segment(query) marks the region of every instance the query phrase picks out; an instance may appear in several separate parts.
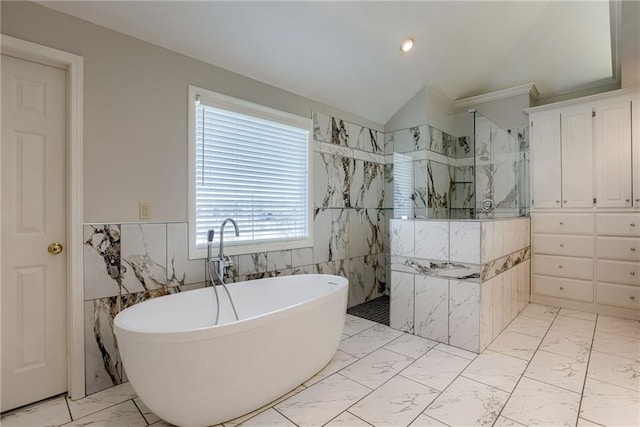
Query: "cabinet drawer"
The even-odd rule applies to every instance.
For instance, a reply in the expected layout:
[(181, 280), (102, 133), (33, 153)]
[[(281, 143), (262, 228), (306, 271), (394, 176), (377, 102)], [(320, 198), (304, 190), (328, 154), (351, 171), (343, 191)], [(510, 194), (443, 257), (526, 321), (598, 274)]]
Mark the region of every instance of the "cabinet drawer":
[(633, 261), (640, 261), (640, 238), (608, 237), (597, 237), (597, 256), (600, 258), (615, 259)]
[(589, 280), (593, 280), (593, 262), (592, 258), (580, 258), (545, 255), (541, 255), (535, 254), (533, 260), (533, 270), (534, 274), (553, 276), (558, 276), (568, 278)]
[(593, 257), (593, 238), (589, 236), (561, 235), (553, 234), (542, 234), (536, 233), (533, 237), (533, 244), (532, 248), (533, 252), (538, 253), (569, 256), (586, 257)]
[(546, 214), (535, 214), (532, 219), (533, 223), (533, 233), (570, 234), (593, 235), (593, 214), (574, 214), (552, 213)]
[(640, 286), (640, 263), (636, 262), (631, 262), (607, 260), (598, 260), (597, 265), (597, 275), (598, 281), (621, 283), (631, 285)]
[(640, 213), (610, 213), (606, 214), (597, 214), (597, 233), (600, 235), (609, 235), (632, 236), (640, 236)]
[(593, 282), (589, 281), (575, 280), (571, 279), (533, 275), (533, 293), (536, 294), (562, 298), (579, 301), (589, 302), (593, 302)]
[(605, 283), (597, 283), (597, 303), (621, 307), (640, 309), (640, 287)]

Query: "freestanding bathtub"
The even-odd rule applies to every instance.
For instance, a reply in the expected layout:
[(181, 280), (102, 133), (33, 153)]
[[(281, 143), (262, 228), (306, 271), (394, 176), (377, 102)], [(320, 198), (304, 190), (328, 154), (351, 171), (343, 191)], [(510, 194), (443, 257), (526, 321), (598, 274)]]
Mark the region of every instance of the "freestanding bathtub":
[(151, 411), (168, 422), (181, 426), (207, 426), (230, 420), (267, 404), (298, 386), (323, 368), (333, 357), (341, 339), (347, 303), (348, 280), (342, 277), (327, 275), (295, 275), (236, 283), (228, 287), (241, 320), (235, 321), (226, 294), (220, 286), (221, 312), (219, 326), (214, 326), (216, 306), (213, 288), (209, 287), (165, 296), (138, 304), (124, 310), (115, 317), (114, 329), (125, 370), (134, 390)]

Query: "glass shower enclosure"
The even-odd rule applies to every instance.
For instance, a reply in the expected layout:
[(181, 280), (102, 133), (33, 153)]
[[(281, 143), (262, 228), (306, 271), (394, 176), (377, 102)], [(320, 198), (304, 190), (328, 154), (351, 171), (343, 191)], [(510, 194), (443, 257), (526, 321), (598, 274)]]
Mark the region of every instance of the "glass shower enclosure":
[(423, 125), (393, 132), (393, 182), (394, 218), (441, 219), (488, 219), (526, 216), (529, 212), (529, 152), (527, 127), (511, 130), (502, 129), (486, 117), (475, 110), (430, 120)]

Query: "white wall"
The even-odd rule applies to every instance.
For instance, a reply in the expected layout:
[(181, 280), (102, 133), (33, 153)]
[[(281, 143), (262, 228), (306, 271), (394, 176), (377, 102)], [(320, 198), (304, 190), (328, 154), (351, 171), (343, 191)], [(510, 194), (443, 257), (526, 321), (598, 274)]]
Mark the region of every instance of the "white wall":
[(428, 119), (442, 117), (449, 115), (455, 112), (453, 108), (453, 101), (438, 91), (428, 86), (425, 86), (412, 98), (385, 124), (384, 131), (389, 132), (425, 124)]
[(471, 108), (475, 108), (483, 115), (503, 129), (510, 129), (527, 126), (528, 124), (528, 116), (523, 110), (530, 107), (530, 99), (529, 94), (524, 94), (516, 95), (506, 98), (480, 103), (465, 107), (457, 111), (466, 111)]
[(191, 84), (309, 118), (312, 109), (378, 130), (383, 130), (383, 126), (334, 108), (231, 72), (52, 10), (31, 2), (1, 2), (1, 29), (4, 34), (84, 56), (84, 222), (106, 223), (138, 221), (138, 202), (144, 200), (152, 202), (153, 222), (187, 221), (187, 86)]

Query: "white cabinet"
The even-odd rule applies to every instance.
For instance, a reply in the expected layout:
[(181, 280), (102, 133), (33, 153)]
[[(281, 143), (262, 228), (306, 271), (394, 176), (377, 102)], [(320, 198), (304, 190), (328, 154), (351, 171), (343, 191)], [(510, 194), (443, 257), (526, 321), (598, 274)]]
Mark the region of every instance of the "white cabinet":
[(610, 306), (626, 308), (640, 308), (640, 237), (640, 213), (597, 213), (597, 257), (596, 273), (597, 285), (596, 290), (598, 303)]
[(594, 127), (595, 131), (596, 163), (596, 195), (598, 207), (613, 208), (632, 207), (632, 166), (631, 125), (631, 102), (628, 98), (618, 101), (614, 100), (597, 103), (594, 108), (595, 114)]
[(585, 302), (593, 302), (593, 289), (594, 265), (593, 260), (594, 248), (593, 244), (594, 222), (594, 213), (566, 213), (560, 210), (559, 212), (532, 213), (533, 253), (533, 263), (532, 267), (533, 281), (532, 290), (534, 294)]
[(532, 290), (531, 301), (618, 316), (640, 319), (640, 89), (632, 88), (529, 109), (531, 126), (532, 240)]
[(561, 114), (562, 178), (562, 207), (569, 208), (587, 208), (593, 206), (593, 174), (592, 109), (588, 105), (563, 109)]
[(531, 139), (531, 157), (532, 209), (571, 208), (589, 208), (593, 207), (610, 208), (640, 207), (640, 101), (634, 92), (617, 97), (606, 97), (559, 108), (530, 111)]
[(535, 208), (561, 208), (561, 153), (560, 116), (558, 112), (553, 111), (532, 115), (530, 132), (533, 143), (531, 145), (532, 197)]
[(534, 208), (587, 208), (593, 206), (593, 154), (592, 131), (592, 107), (580, 105), (575, 107), (533, 114), (531, 118), (531, 135), (533, 202)]

